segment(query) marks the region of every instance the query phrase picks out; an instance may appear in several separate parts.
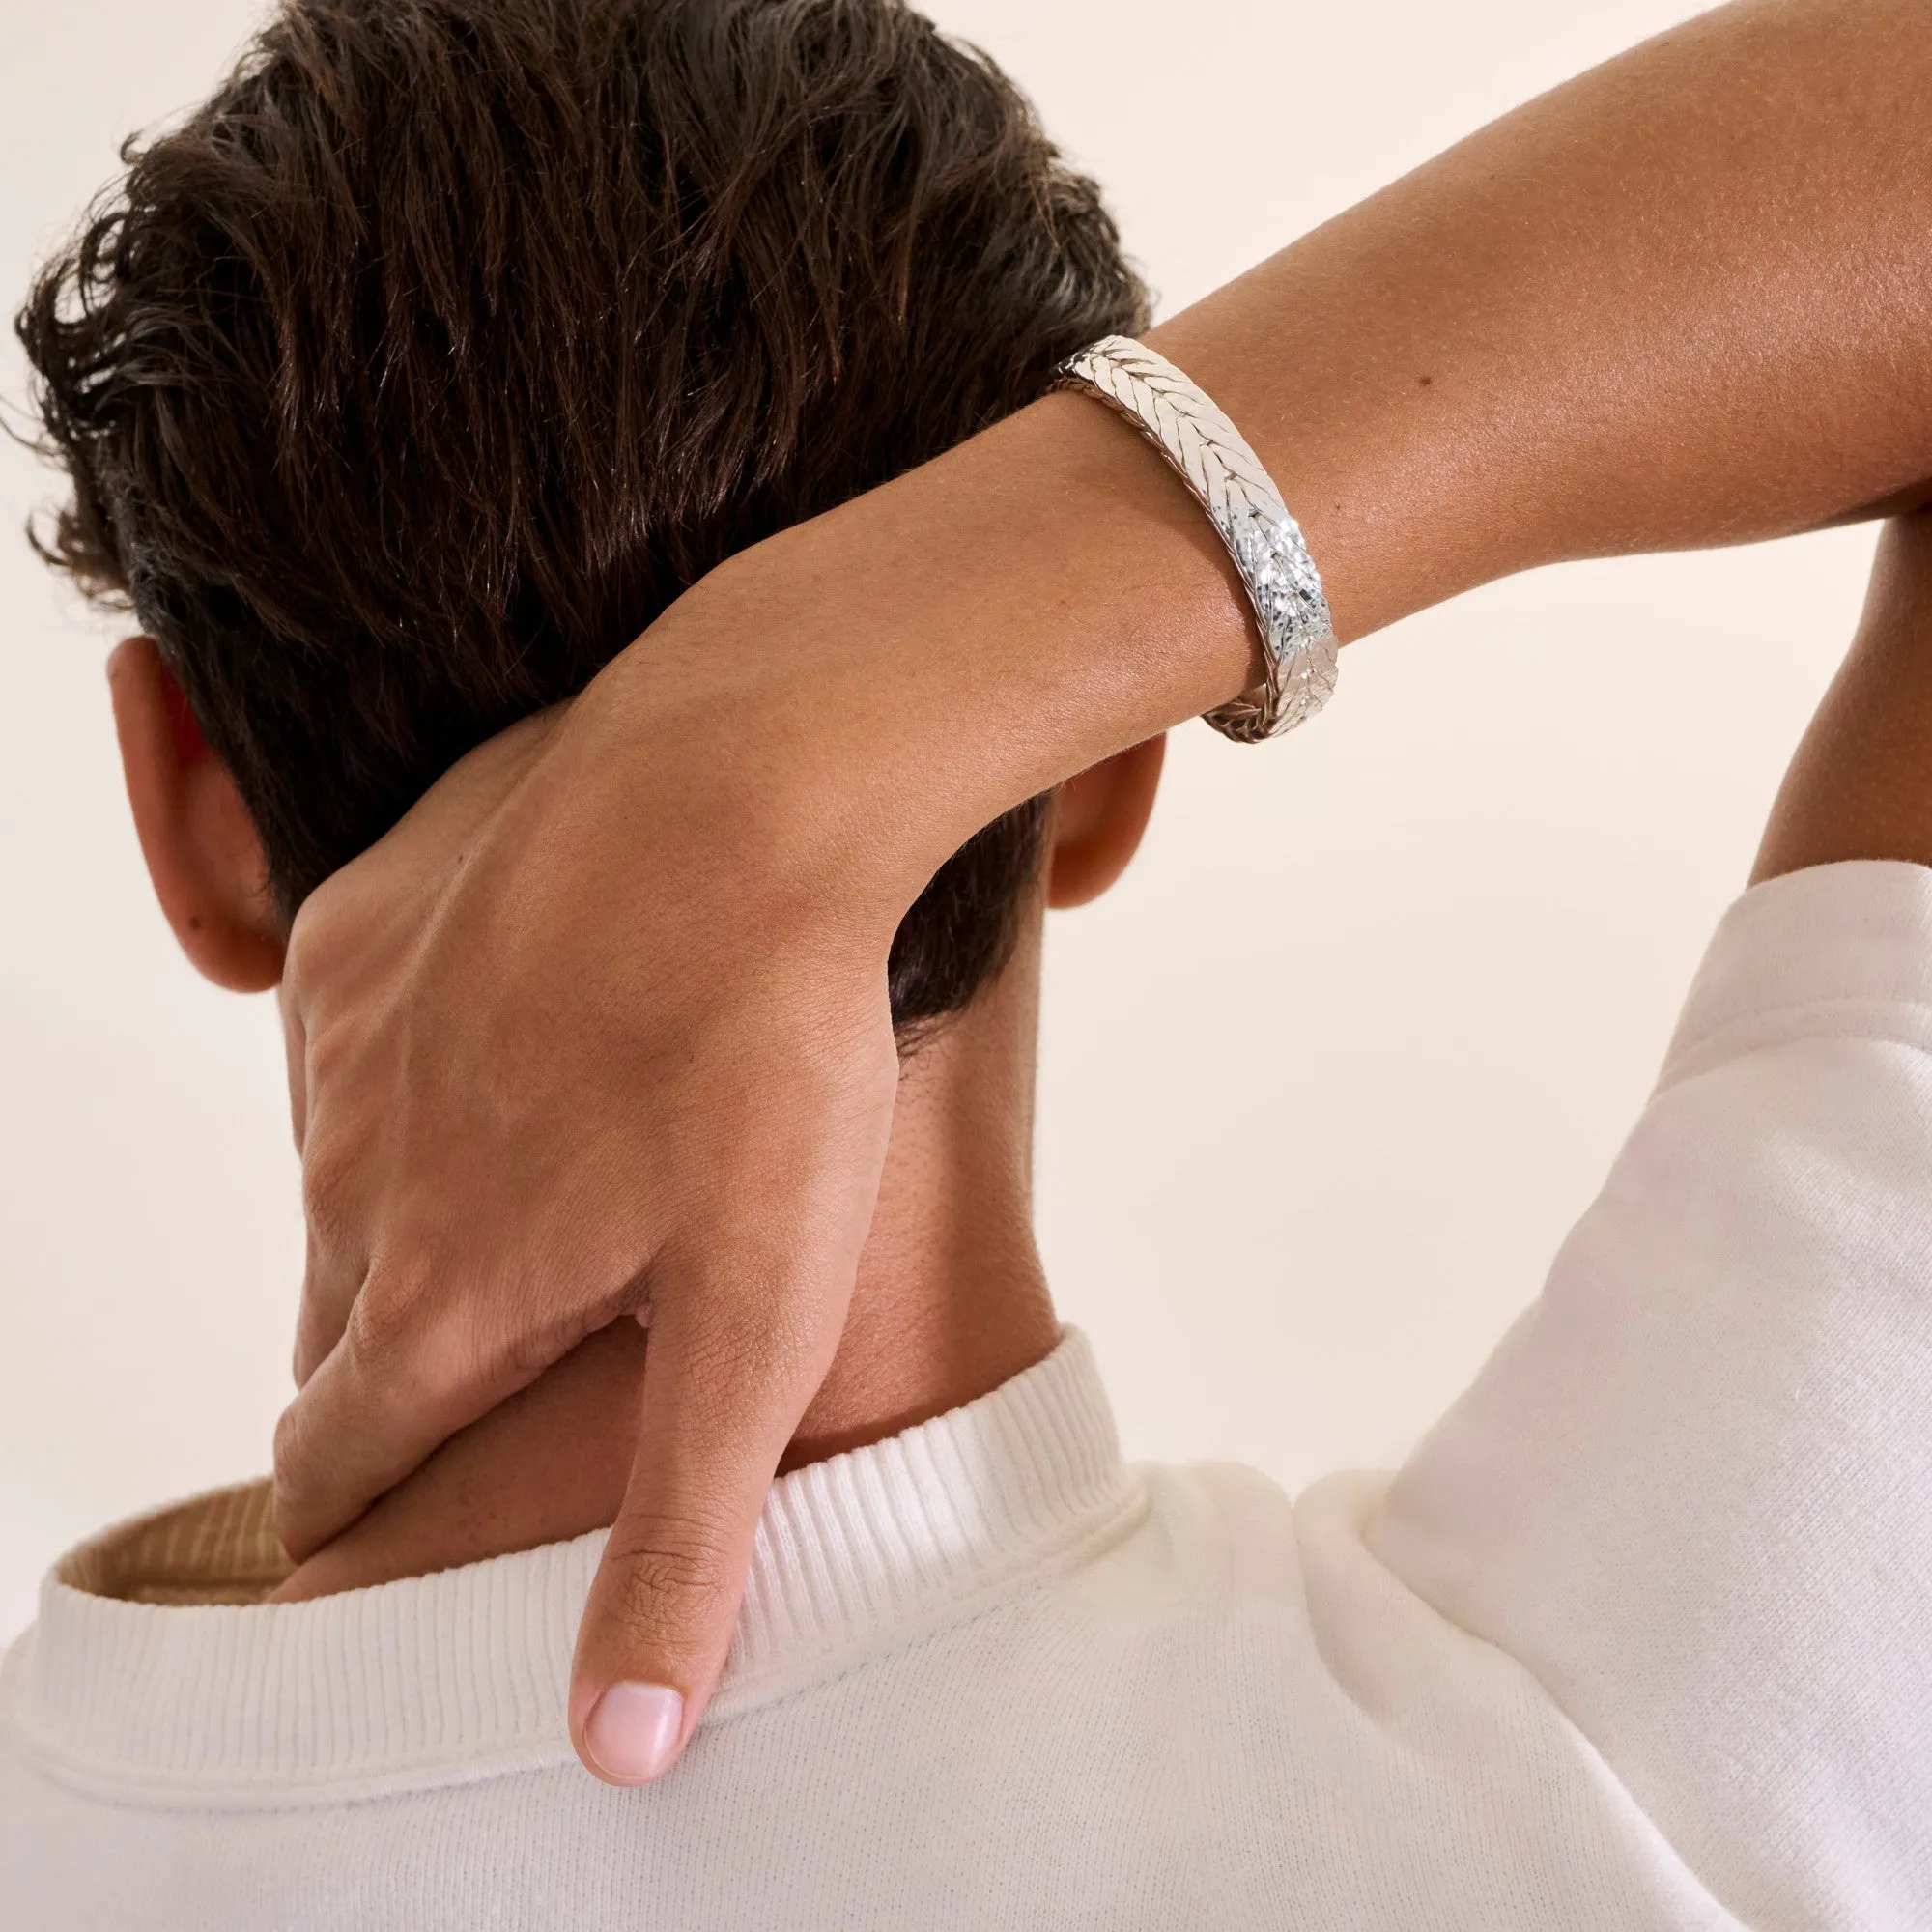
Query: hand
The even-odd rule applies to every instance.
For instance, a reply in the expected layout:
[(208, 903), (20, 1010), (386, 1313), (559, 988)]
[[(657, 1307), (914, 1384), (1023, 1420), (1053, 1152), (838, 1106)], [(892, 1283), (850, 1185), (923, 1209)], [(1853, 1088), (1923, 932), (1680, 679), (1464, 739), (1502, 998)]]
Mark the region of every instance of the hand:
[[(293, 1404), (276, 1439), (278, 1527), (298, 1557), (325, 1542), (445, 1438), (612, 1320), (648, 1319), (651, 1336), (636, 1470), (593, 1590), (577, 1668), (571, 1726), (593, 1770), (620, 1783), (655, 1774), (676, 1754), (723, 1668), (757, 1518), (777, 1463), (835, 1352), (888, 1141), (897, 1068), (884, 976), (895, 907), (812, 890), (838, 853), (837, 838), (807, 838), (808, 806), (780, 786), (744, 787), (745, 727), (714, 651), (679, 659), (668, 637), (624, 685), (513, 728), (454, 768), (401, 825), (310, 897), (294, 926), (282, 999), (310, 1236)], [(590, 1706), (613, 1683), (653, 1687), (620, 1691), (594, 1719)], [(650, 756), (612, 755), (612, 727)]]
[(614, 1319), (647, 1318), (651, 1335), (634, 1472), (585, 1612), (571, 1696), (571, 1732), (589, 1768), (620, 1783), (658, 1774), (689, 1736), (721, 1672), (769, 1482), (835, 1352), (884, 1161), (897, 1077), (885, 969), (896, 923), (947, 855), (1007, 808), (1242, 688), (1253, 638), (1213, 533), (1153, 457), (1091, 403), (1057, 396), (922, 469), (735, 558), (685, 595), (568, 708), (518, 725), (458, 764), (385, 838), (318, 889), (296, 919), (282, 994), (310, 1238), (294, 1402), (276, 1439), (278, 1528), (298, 1558), (336, 1533), (446, 1439)]

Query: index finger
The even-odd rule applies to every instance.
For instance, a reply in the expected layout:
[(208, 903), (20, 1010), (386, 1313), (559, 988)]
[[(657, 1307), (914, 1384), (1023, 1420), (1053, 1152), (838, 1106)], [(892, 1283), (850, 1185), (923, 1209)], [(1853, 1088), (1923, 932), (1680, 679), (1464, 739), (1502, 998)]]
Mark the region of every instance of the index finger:
[(728, 1654), (759, 1520), (780, 1461), (831, 1362), (851, 1291), (850, 1274), (801, 1253), (774, 1278), (713, 1255), (696, 1267), (653, 1275), (653, 1315), (638, 1441), (626, 1495), (592, 1584), (579, 1638), (569, 1708), (571, 1734), (584, 1765), (605, 1781), (628, 1786), (654, 1780), (676, 1762), (716, 1688)]

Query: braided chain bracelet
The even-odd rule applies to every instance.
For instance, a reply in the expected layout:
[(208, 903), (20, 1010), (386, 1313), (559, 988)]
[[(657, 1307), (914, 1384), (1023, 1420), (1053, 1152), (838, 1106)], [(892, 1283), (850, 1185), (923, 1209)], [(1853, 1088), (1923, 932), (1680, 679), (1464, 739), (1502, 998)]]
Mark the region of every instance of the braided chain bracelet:
[(1228, 417), (1172, 363), (1132, 338), (1112, 335), (1095, 342), (1061, 366), (1056, 386), (1090, 392), (1122, 415), (1155, 447), (1202, 505), (1233, 558), (1261, 630), (1263, 645), (1263, 682), (1206, 715), (1208, 723), (1236, 742), (1256, 743), (1284, 733), (1314, 716), (1331, 697), (1337, 679), (1337, 644), (1321, 582), (1298, 526), (1263, 465)]

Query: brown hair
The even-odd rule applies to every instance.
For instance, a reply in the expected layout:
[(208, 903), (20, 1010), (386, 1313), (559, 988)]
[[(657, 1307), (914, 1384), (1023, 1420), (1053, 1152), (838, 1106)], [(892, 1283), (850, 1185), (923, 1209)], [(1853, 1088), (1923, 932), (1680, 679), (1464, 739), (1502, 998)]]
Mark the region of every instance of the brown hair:
[[(288, 0), (217, 93), (176, 129), (124, 153), (128, 174), (42, 274), (18, 317), (47, 453), (67, 468), (73, 493), (38, 544), (93, 595), (130, 606), (158, 645), (255, 819), (283, 912), (388, 828), (464, 753), (509, 723), (577, 692), (691, 582), (738, 549), (925, 460), (1044, 392), (1056, 362), (1091, 338), (1142, 326), (1147, 301), (1093, 185), (1066, 168), (1006, 76), (894, 0)], [(1006, 957), (1017, 896), (1037, 859), (1038, 801), (983, 832), (945, 867), (900, 927), (891, 974), (895, 1019), (911, 1024), (963, 1005)]]

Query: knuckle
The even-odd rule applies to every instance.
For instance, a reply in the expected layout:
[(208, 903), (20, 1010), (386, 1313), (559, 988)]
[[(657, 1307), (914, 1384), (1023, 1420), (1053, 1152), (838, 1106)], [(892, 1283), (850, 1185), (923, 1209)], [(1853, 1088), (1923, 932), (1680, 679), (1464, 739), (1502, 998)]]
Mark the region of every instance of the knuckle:
[(417, 1272), (390, 1270), (371, 1273), (348, 1310), (344, 1333), (351, 1351), (364, 1375), (389, 1381), (411, 1361), (412, 1345), (421, 1338), (431, 1301), (427, 1277)]
[(356, 1056), (356, 1045), (349, 1028), (331, 1025), (317, 1025), (310, 1028), (303, 1037), (303, 1070), (305, 1083), (321, 1102), (339, 1107), (345, 1090), (350, 1086)]
[(314, 1512), (315, 1499), (307, 1455), (308, 1432), (298, 1405), (284, 1411), (275, 1428), (273, 1463), (273, 1513), (276, 1531), (291, 1553), (300, 1554), (309, 1543), (308, 1522)]
[(345, 1336), (357, 1379), (382, 1413), (470, 1419), (480, 1404), (534, 1379), (563, 1350), (543, 1350), (519, 1331), (498, 1330), (485, 1308), (469, 1307), (447, 1292), (447, 1283), (460, 1275), (427, 1256), (373, 1272), (348, 1312)]
[(326, 1241), (340, 1236), (349, 1221), (360, 1153), (358, 1141), (310, 1126), (302, 1151), (302, 1192), (306, 1216), (314, 1236)]
[(278, 1418), (273, 1435), (273, 1462), (278, 1502), (298, 1493), (302, 1475), (306, 1434), (299, 1405), (290, 1405)]
[(303, 1285), (292, 1358), (292, 1370), (297, 1389), (304, 1388), (343, 1335), (354, 1293), (326, 1283), (312, 1267)]
[(346, 1259), (310, 1230), (298, 1315), (297, 1350), (298, 1359), (306, 1356), (311, 1370), (342, 1335), (348, 1313), (360, 1285), (363, 1269), (347, 1265)]
[(724, 1605), (738, 1587), (730, 1552), (722, 1539), (659, 1519), (639, 1525), (613, 1529), (604, 1559), (619, 1581), (619, 1617), (627, 1635), (638, 1643), (659, 1642), (675, 1635)]

